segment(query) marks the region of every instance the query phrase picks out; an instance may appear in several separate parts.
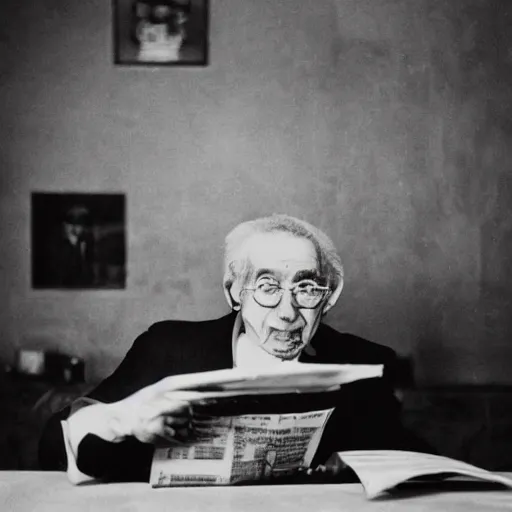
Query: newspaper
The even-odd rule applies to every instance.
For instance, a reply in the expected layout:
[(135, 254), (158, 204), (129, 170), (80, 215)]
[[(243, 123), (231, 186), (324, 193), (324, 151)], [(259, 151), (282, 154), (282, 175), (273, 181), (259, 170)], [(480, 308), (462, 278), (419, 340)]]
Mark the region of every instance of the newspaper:
[[(215, 405), (193, 414), (191, 424), (193, 442), (155, 447), (149, 483), (154, 487), (203, 485), (228, 485), (243, 482), (264, 482), (284, 476), (290, 476), (310, 466), (326, 424), (333, 410), (332, 403), (321, 402), (314, 411), (297, 408), (290, 412), (291, 398), (280, 401), (281, 396), (296, 397), (304, 393), (324, 393), (324, 397), (344, 384), (363, 379), (382, 377), (383, 365), (372, 365), (283, 363), (275, 367), (242, 369), (238, 368), (167, 377), (157, 385), (174, 398), (188, 401), (194, 406), (214, 401)], [(278, 410), (262, 410), (261, 404), (277, 395)]]
[(326, 423), (333, 409), (305, 413), (273, 415), (248, 415), (225, 417), (211, 417), (203, 420), (200, 428), (203, 439), (190, 445), (157, 447), (154, 454), (150, 478), (150, 484), (155, 487), (214, 485), (229, 485), (242, 482), (269, 481), (280, 477), (293, 475), (301, 468), (310, 466), (319, 443)]
[(165, 391), (192, 391), (206, 393), (210, 393), (209, 397), (214, 396), (218, 391), (222, 397), (227, 393), (235, 395), (283, 393), (288, 392), (313, 392), (339, 388), (340, 385), (363, 379), (381, 377), (383, 372), (383, 364), (324, 364), (302, 363), (284, 363), (274, 366), (259, 368), (239, 368), (225, 369), (177, 375), (164, 378), (155, 385)]

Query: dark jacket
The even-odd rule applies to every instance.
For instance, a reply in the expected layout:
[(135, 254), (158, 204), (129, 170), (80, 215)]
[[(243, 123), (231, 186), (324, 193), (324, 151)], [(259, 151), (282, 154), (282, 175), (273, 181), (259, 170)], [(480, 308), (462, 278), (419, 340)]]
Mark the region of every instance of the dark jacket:
[[(308, 410), (317, 410), (334, 405), (335, 409), (328, 422), (312, 465), (322, 464), (334, 451), (361, 449), (400, 449), (418, 451), (429, 451), (428, 447), (402, 427), (400, 417), (400, 406), (393, 393), (393, 374), (396, 358), (392, 350), (350, 334), (341, 333), (322, 323), (311, 342), (315, 355), (301, 353), (300, 362), (321, 363), (385, 364), (384, 378), (364, 380), (342, 386), (341, 390), (326, 394), (290, 395), (273, 399), (275, 403), (253, 404), (250, 412), (298, 412)], [(106, 403), (118, 401), (167, 376), (220, 369), (232, 367), (232, 336), (235, 314), (231, 314), (219, 319), (201, 322), (169, 321), (156, 323), (138, 337), (117, 369), (87, 396)], [(148, 481), (153, 451), (153, 446), (131, 438), (119, 443), (109, 443), (90, 433), (80, 442), (77, 460), (78, 468), (85, 473), (101, 479), (118, 481), (135, 480)], [(69, 415), (68, 407), (50, 419), (45, 428), (40, 443), (40, 463), (43, 470), (66, 470), (66, 459), (60, 422)]]

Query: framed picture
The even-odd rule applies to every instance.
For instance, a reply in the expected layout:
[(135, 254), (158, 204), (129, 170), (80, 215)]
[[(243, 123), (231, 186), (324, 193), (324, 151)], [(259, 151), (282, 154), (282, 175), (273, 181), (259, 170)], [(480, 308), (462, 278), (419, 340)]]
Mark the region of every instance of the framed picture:
[(126, 288), (126, 241), (125, 194), (57, 193), (33, 192), (31, 199), (31, 244), (32, 288), (37, 289), (115, 289)]
[(208, 0), (113, 0), (113, 25), (115, 64), (122, 65), (178, 66), (206, 66), (208, 62), (209, 38), (209, 7)]

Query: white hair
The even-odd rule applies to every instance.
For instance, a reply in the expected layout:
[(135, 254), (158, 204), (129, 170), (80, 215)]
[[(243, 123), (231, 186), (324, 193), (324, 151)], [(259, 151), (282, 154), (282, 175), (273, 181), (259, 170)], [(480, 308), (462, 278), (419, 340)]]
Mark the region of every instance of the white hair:
[(247, 279), (250, 263), (248, 255), (244, 251), (247, 241), (255, 235), (264, 233), (281, 232), (288, 233), (293, 236), (310, 240), (314, 245), (317, 255), (320, 273), (327, 279), (327, 285), (334, 291), (343, 279), (343, 268), (341, 260), (331, 239), (322, 231), (307, 222), (285, 214), (272, 214), (274, 215), (244, 222), (236, 226), (225, 238), (224, 263), (224, 287), (229, 290), (232, 284), (239, 279)]

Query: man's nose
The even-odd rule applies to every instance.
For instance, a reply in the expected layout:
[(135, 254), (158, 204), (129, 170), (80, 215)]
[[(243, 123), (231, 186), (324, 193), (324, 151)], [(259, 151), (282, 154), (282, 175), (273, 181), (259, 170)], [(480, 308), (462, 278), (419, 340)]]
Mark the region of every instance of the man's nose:
[(277, 313), (279, 318), (284, 321), (293, 322), (297, 317), (298, 313), (298, 309), (294, 306), (293, 302), (293, 298), (291, 290), (284, 290), (280, 301), (277, 307)]

